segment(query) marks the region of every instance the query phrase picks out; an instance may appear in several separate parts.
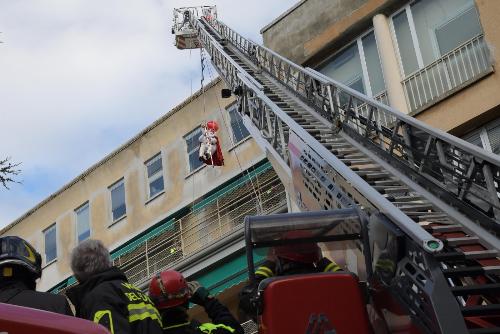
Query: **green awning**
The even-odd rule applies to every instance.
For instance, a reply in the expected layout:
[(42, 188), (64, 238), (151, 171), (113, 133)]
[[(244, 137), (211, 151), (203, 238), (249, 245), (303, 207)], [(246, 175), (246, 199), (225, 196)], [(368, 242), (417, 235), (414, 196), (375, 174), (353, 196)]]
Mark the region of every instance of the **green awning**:
[[(223, 262), (218, 266), (206, 273), (199, 276), (195, 275), (191, 279), (196, 280), (210, 291), (211, 295), (215, 295), (227, 289), (244, 281), (248, 278), (247, 260), (245, 252), (237, 256)], [(254, 254), (254, 263), (260, 263), (265, 257), (265, 255)]]

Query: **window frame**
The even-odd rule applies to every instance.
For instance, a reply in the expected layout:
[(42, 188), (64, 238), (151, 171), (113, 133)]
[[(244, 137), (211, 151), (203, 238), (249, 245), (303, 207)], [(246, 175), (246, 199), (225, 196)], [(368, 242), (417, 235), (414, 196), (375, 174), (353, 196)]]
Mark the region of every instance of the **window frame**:
[[(57, 222), (54, 222), (42, 231), (42, 233), (44, 237), (44, 258), (45, 266), (47, 266), (54, 262), (56, 262), (58, 258), (58, 244), (57, 246), (58, 239)], [(56, 230), (55, 231), (55, 257), (52, 259), (48, 260), (47, 257), (47, 233), (52, 229)]]
[[(146, 188), (147, 196), (147, 201), (151, 200), (151, 199), (155, 198), (165, 192), (165, 179), (163, 161), (164, 161), (162, 152), (160, 151), (144, 162), (145, 177), (147, 181)], [(151, 176), (149, 176), (148, 169), (149, 166), (158, 160), (158, 158), (161, 162), (161, 169)], [(151, 183), (157, 181), (161, 176), (162, 180), (162, 189), (153, 195), (151, 195)]]
[(478, 134), (482, 145), (482, 148), (488, 152), (493, 153), (493, 151), (488, 133), (488, 129), (493, 128), (497, 127), (495, 126), (500, 126), (500, 118), (497, 118), (497, 119), (489, 121), (490, 122), (485, 123), (480, 127), (468, 133), (464, 136), (460, 137), (465, 141), (470, 142), (469, 139), (470, 139), (476, 134)]
[[(199, 161), (199, 165), (192, 168), (191, 163), (190, 157), (192, 153), (196, 153), (196, 157), (198, 158), (199, 147), (199, 143), (198, 138), (202, 135), (202, 131), (200, 126), (194, 128), (185, 135), (183, 137), (185, 144), (186, 149), (185, 151), (187, 154), (188, 176), (202, 168), (204, 165), (202, 161), (196, 160)], [(192, 151), (188, 151), (189, 147), (188, 143), (188, 139), (192, 137), (194, 137), (198, 145), (194, 146), (196, 147)], [(200, 133), (195, 137), (195, 136), (196, 135), (194, 134), (198, 132)]]
[[(92, 234), (90, 214), (90, 205), (89, 201), (87, 201), (81, 205), (74, 210), (75, 216), (75, 220), (76, 244), (78, 244), (87, 239), (90, 238)], [(89, 237), (80, 241), (79, 239), (78, 224), (78, 214), (85, 208), (87, 208), (88, 212), (88, 225)]]
[[(226, 107), (227, 115), (228, 115), (231, 132), (232, 146), (236, 146), (240, 143), (244, 141), (251, 136), (250, 132), (246, 128), (243, 123), (243, 119), (241, 115), (238, 112), (238, 107), (237, 103), (234, 103)], [(240, 118), (241, 119), (241, 123), (244, 129), (248, 134), (237, 141), (236, 139), (235, 132), (232, 125), (232, 121), (231, 114), (232, 112), (237, 114)]]
[[(328, 57), (323, 61), (315, 68), (319, 71), (335, 58), (338, 55), (353, 45), (356, 44), (357, 49), (359, 58), (360, 58), (362, 79), (363, 86), (365, 90), (364, 94), (370, 97), (374, 97), (372, 90), (372, 86), (370, 81), (363, 43), (363, 38), (373, 33), (374, 35), (378, 57), (379, 65), (381, 69), (382, 79), (384, 83), (384, 89), (379, 94), (387, 90), (386, 82), (383, 71), (380, 52), (378, 45), (378, 41), (373, 26), (367, 30), (353, 39), (346, 45), (341, 48), (336, 52), (332, 55)], [(354, 79), (359, 76), (353, 76), (349, 82), (354, 82)], [(347, 86), (349, 84), (344, 84)]]
[[(121, 220), (127, 216), (126, 192), (125, 183), (125, 178), (123, 177), (108, 187), (109, 194), (111, 206), (110, 205), (111, 222), (110, 226), (111, 225)], [(112, 194), (113, 190), (117, 189), (122, 183), (123, 185), (124, 197), (125, 213), (119, 217), (118, 217), (114, 220), (113, 213), (113, 198)]]

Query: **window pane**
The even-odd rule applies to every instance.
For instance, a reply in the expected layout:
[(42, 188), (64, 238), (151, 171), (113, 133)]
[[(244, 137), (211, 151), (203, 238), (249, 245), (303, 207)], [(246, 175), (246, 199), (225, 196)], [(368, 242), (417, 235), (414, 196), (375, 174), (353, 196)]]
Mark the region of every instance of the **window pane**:
[(393, 23), (398, 45), (399, 52), (400, 54), (405, 75), (408, 75), (418, 69), (418, 65), (416, 55), (414, 48), (409, 25), (406, 10), (397, 15), (393, 19)]
[(187, 153), (189, 158), (190, 170), (191, 171), (195, 170), (196, 169), (202, 165), (202, 163), (199, 159), (198, 155), (199, 145), (199, 138), (201, 135), (201, 128), (197, 128), (191, 132), (187, 135), (185, 137), (187, 148)]
[(500, 154), (500, 122), (497, 122), (496, 125), (490, 126), (487, 130), (488, 138), (490, 142), (490, 145), (493, 153)]
[(362, 40), (364, 54), (369, 78), (373, 96), (375, 96), (385, 90), (385, 85), (382, 72), (376, 41), (375, 36), (372, 31), (369, 35), (365, 36)]
[(113, 221), (114, 221), (126, 214), (125, 193), (124, 182), (120, 180), (120, 183), (111, 190), (112, 204), (112, 211)]
[(84, 206), (76, 210), (77, 233), (78, 243), (90, 237), (90, 233), (89, 210), (89, 206), (90, 205), (86, 204)]
[(481, 34), (482, 30), (479, 21), (478, 15), (475, 6), (474, 6), (469, 9), (436, 30), (436, 37), (438, 42), (441, 55), (445, 54), (467, 41)]
[(157, 194), (163, 191), (164, 187), (163, 176), (160, 176), (160, 177), (150, 182), (149, 187), (150, 185), (150, 197), (152, 197)]
[(233, 140), (235, 144), (250, 135), (243, 123), (242, 117), (240, 115), (236, 110), (236, 108), (230, 108), (229, 113), (231, 121), (231, 126), (233, 134)]
[(162, 161), (161, 157), (157, 157), (159, 158), (155, 158), (150, 162), (148, 163), (147, 168), (148, 177), (150, 177), (162, 170)]
[(56, 230), (56, 226), (55, 224), (51, 226), (51, 227), (44, 231), (45, 243), (45, 254), (46, 258), (45, 262), (48, 263), (57, 258), (57, 245)]
[(327, 65), (320, 69), (320, 72), (326, 75), (363, 93), (366, 91), (362, 80), (363, 75), (357, 44), (353, 43), (351, 46), (334, 56), (332, 60)]

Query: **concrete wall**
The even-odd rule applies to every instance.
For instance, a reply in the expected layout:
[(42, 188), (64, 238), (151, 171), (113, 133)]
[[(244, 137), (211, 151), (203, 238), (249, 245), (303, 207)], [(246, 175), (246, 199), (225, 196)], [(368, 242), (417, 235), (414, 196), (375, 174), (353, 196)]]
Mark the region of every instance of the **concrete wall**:
[(297, 63), (302, 64), (312, 65), (344, 45), (342, 41), (351, 39), (359, 34), (371, 24), (371, 18), (377, 13), (387, 11), (389, 7), (397, 5), (398, 1), (392, 0), (304, 0), (262, 29), (264, 45)]
[[(494, 72), (483, 79), (467, 87), (448, 98), (416, 115), (417, 118), (433, 126), (460, 136), (470, 131), (495, 118), (500, 117), (500, 78), (499, 72)], [(497, 69), (500, 65), (498, 57), (498, 51), (500, 48), (500, 27), (498, 23), (500, 15), (500, 1), (490, 0), (476, 0), (476, 4), (480, 17), (481, 24), (483, 28), (485, 38), (490, 50), (494, 68)]]
[[(76, 244), (75, 209), (88, 200), (90, 204), (91, 237), (100, 239), (112, 250), (133, 237), (204, 194), (262, 159), (264, 155), (253, 140), (246, 140), (233, 147), (225, 124), (230, 127), (229, 115), (219, 110), (219, 103), (224, 107), (231, 103), (229, 99), (216, 101), (223, 84), (220, 82), (205, 92), (205, 98), (199, 96), (171, 112), (144, 131), (138, 136), (101, 161), (96, 167), (78, 177), (76, 182), (26, 215), (3, 230), (0, 234), (21, 236), (33, 244), (44, 257), (44, 236), (42, 231), (56, 222), (57, 226), (57, 260), (44, 268), (43, 275), (37, 287), (41, 290), (47, 290), (71, 274), (69, 266), (70, 253)], [(183, 137), (205, 120), (216, 120), (220, 126), (218, 134), (221, 139), (225, 162), (223, 167), (204, 167), (194, 173), (190, 173), (185, 141)], [(165, 192), (148, 202), (148, 186), (144, 163), (159, 152), (162, 154)], [(108, 187), (123, 177), (125, 181), (126, 203), (127, 214), (125, 218), (111, 225), (111, 200)], [(205, 112), (203, 105), (205, 99)]]

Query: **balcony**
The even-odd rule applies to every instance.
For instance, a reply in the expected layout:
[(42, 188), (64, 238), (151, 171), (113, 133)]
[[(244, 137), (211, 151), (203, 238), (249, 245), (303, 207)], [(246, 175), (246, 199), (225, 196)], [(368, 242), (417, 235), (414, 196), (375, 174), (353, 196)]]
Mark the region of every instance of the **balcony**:
[(464, 43), (424, 68), (413, 73), (402, 81), (407, 103), (412, 113), (416, 113), (441, 100), (487, 75), (493, 71), (492, 62), (488, 47), (484, 39), (484, 35), (481, 34)]

